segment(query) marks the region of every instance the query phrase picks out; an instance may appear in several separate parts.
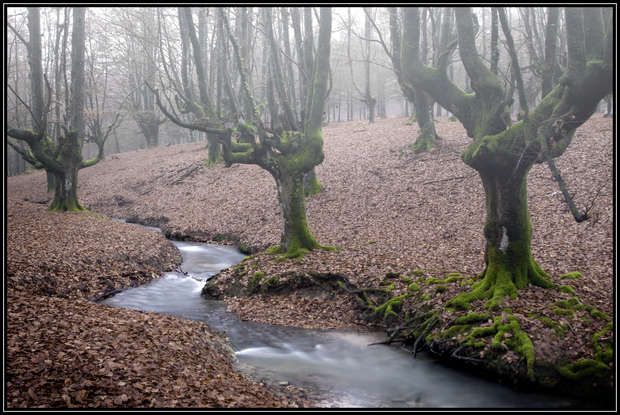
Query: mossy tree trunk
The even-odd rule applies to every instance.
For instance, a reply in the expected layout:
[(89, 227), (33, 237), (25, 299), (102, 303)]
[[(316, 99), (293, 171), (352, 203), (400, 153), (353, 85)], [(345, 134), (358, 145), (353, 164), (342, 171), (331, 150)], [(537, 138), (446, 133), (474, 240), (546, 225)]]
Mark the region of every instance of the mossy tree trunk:
[[(390, 18), (390, 33), (392, 40), (392, 45), (391, 50), (384, 46), (391, 59), (394, 72), (403, 93), (409, 101), (413, 103), (414, 111), (412, 117), (418, 123), (419, 134), (415, 141), (411, 146), (415, 154), (430, 151), (437, 143), (440, 139), (436, 132), (434, 121), (432, 117), (430, 100), (422, 88), (417, 88), (403, 76), (401, 64), (401, 32), (398, 14), (396, 8), (389, 8)], [(452, 51), (447, 45), (449, 38), (451, 32), (445, 30), (442, 33), (442, 42), (440, 47), (444, 56), (445, 67), (447, 65), (448, 58)], [(444, 17), (444, 22), (449, 22), (449, 19)]]
[(436, 145), (439, 140), (439, 137), (436, 132), (434, 121), (431, 116), (431, 109), (427, 95), (421, 90), (414, 92), (413, 95), (413, 101), (419, 130), (419, 134), (412, 146), (414, 153), (428, 152)]
[[(84, 209), (79, 203), (77, 195), (78, 173), (79, 169), (95, 165), (103, 155), (103, 140), (96, 158), (89, 161), (83, 161), (82, 154), (84, 127), (84, 104), (85, 76), (84, 72), (86, 8), (74, 8), (71, 47), (71, 104), (67, 114), (71, 124), (64, 128), (65, 134), (58, 138), (57, 144), (46, 135), (47, 123), (46, 115), (42, 113), (43, 99), (42, 92), (35, 88), (31, 97), (33, 104), (34, 130), (7, 129), (7, 135), (16, 139), (24, 141), (29, 145), (29, 151), (22, 154), (26, 159), (35, 161), (38, 166), (45, 169), (48, 175), (48, 187), (52, 183), (49, 178), (53, 176), (54, 198), (49, 207), (50, 210), (70, 211), (79, 211)], [(34, 85), (42, 84), (41, 46), (39, 8), (28, 8), (31, 53), (30, 51), (29, 62), (31, 70), (31, 80)]]
[[(554, 286), (533, 258), (530, 250), (531, 228), (527, 203), (527, 175), (532, 165), (562, 155), (570, 143), (577, 128), (591, 116), (600, 101), (611, 89), (613, 68), (611, 62), (613, 46), (611, 29), (604, 35), (601, 22), (602, 9), (586, 13), (580, 8), (566, 8), (568, 57), (567, 71), (559, 84), (547, 94), (530, 114), (526, 105), (522, 121), (512, 124), (509, 115), (511, 101), (506, 95), (496, 75), (484, 65), (475, 48), (475, 32), (471, 9), (458, 7), (455, 11), (460, 56), (471, 83), (473, 94), (466, 94), (449, 81), (444, 71), (424, 66), (419, 57), (419, 12), (417, 8), (404, 8), (403, 42), (401, 51), (402, 73), (407, 82), (425, 91), (460, 120), (473, 141), (462, 154), (463, 161), (479, 173), (485, 190), (487, 217), (484, 230), (486, 242), (484, 279), (473, 286), (472, 291), (455, 297), (447, 305), (457, 308), (468, 308), (471, 301), (478, 299), (488, 299), (486, 307), (496, 309), (506, 296), (515, 297), (519, 289), (531, 284), (547, 287)], [(515, 53), (511, 53), (512, 65), (518, 65)], [(501, 22), (506, 36), (509, 28), (506, 22)], [(518, 85), (521, 98), (524, 86)]]
[(85, 209), (80, 204), (77, 196), (78, 174), (78, 169), (74, 168), (61, 173), (54, 174), (55, 180), (55, 187), (54, 198), (50, 206), (50, 210), (55, 211), (80, 211)]
[(529, 283), (547, 288), (554, 286), (547, 278), (549, 277), (538, 265), (532, 256), (530, 246), (532, 229), (528, 210), (527, 191), (527, 174), (530, 167), (526, 165), (514, 171), (518, 161), (514, 160), (509, 169), (504, 164), (496, 165), (489, 163), (478, 168), (485, 192), (486, 202), (486, 222), (484, 228), (484, 234), (486, 242), (484, 278), (474, 286), (472, 291), (449, 302), (447, 306), (463, 309), (469, 308), (468, 303), (474, 300), (487, 299), (486, 308), (496, 309), (507, 296), (514, 299), (517, 294), (517, 290), (526, 287)]
[(306, 197), (319, 193), (322, 189), (322, 185), (318, 180), (316, 173), (315, 168), (313, 168), (303, 176), (304, 188), (304, 193)]
[[(281, 60), (281, 46), (276, 41), (273, 31), (272, 8), (261, 9), (266, 44), (270, 55), (267, 63), (270, 76), (267, 90), (269, 110), (272, 121), (270, 128), (265, 127), (258, 107), (250, 89), (248, 67), (238, 42), (229, 24), (226, 9), (220, 7), (217, 11), (218, 24), (218, 42), (230, 42), (234, 66), (238, 71), (240, 93), (243, 105), (236, 103), (239, 94), (232, 89), (237, 83), (231, 82), (229, 74), (224, 73), (223, 90), (228, 96), (226, 111), (230, 117), (229, 122), (219, 118), (209, 103), (204, 82), (204, 71), (200, 69), (198, 47), (193, 47), (199, 87), (203, 83), (200, 102), (194, 102), (188, 89), (184, 92), (181, 106), (177, 100), (178, 113), (189, 112), (195, 115), (193, 122), (183, 122), (163, 105), (158, 93), (154, 91), (157, 104), (165, 116), (181, 127), (205, 132), (222, 144), (222, 155), (227, 166), (237, 163), (254, 164), (268, 171), (275, 178), (282, 219), (282, 229), (280, 251), (287, 257), (295, 257), (320, 246), (310, 232), (307, 223), (304, 198), (307, 190), (311, 193), (321, 189), (313, 169), (324, 160), (321, 126), (328, 90), (328, 82), (331, 30), (331, 8), (320, 8), (318, 45), (313, 46), (313, 14), (311, 8), (305, 9), (304, 17), (307, 31), (302, 55), (305, 69), (298, 76), (304, 80), (304, 93), (300, 96), (287, 91), (287, 87), (295, 86), (291, 79), (287, 80), (284, 75), (286, 69)], [(191, 13), (186, 10), (179, 10), (181, 25), (187, 25), (188, 44), (197, 45), (191, 23)], [(225, 65), (227, 56), (223, 54), (221, 65)]]
[(297, 256), (305, 250), (308, 251), (321, 247), (313, 236), (308, 227), (306, 217), (305, 198), (303, 174), (295, 173), (275, 176), (276, 181), (281, 214), (281, 222), (282, 226), (281, 235), (281, 251), (291, 256)]

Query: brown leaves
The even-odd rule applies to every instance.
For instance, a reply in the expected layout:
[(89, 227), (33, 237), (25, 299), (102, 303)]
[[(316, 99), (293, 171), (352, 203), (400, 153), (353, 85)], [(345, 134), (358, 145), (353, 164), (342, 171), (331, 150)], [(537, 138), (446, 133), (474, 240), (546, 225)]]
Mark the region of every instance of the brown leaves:
[(12, 289), (25, 289), (37, 294), (59, 296), (69, 298), (96, 298), (107, 292), (144, 283), (168, 270), (174, 269), (180, 262), (180, 254), (160, 233), (101, 218), (91, 213), (78, 214), (49, 212), (43, 206), (26, 203), (9, 203), (8, 208), (12, 215), (7, 231), (7, 260), (8, 287)]
[[(210, 332), (203, 323), (166, 316), (110, 307), (85, 301), (26, 295), (13, 295), (8, 298), (7, 355), (7, 406), (12, 407), (209, 407), (232, 406), (262, 407), (269, 406), (298, 406), (292, 400), (282, 400), (264, 387), (235, 374), (224, 338)], [(240, 403), (234, 399), (241, 391), (246, 399)], [(206, 393), (211, 390), (218, 390), (216, 395)], [(24, 324), (35, 320), (38, 324)], [(164, 346), (164, 336), (169, 339)], [(56, 324), (61, 319), (65, 324)]]
[[(8, 343), (8, 406), (65, 406), (77, 404), (80, 398), (93, 407), (134, 406), (239, 406), (239, 396), (247, 406), (261, 406), (260, 389), (238, 385), (210, 375), (230, 370), (218, 363), (221, 357), (190, 354), (188, 350), (202, 344), (193, 336), (206, 329), (140, 313), (103, 308), (91, 309), (66, 301), (45, 306), (44, 295), (85, 298), (147, 281), (176, 262), (162, 237), (154, 232), (84, 215), (47, 213), (44, 206), (23, 200), (46, 200), (44, 173), (7, 178), (7, 279), (10, 329)], [(360, 128), (359, 123), (333, 123), (324, 129), (325, 160), (316, 170), (324, 191), (307, 199), (308, 226), (321, 244), (338, 246), (339, 252), (315, 251), (301, 258), (274, 263), (271, 256), (258, 256), (255, 261), (267, 277), (292, 272), (344, 273), (357, 286), (377, 286), (389, 271), (403, 275), (416, 268), (427, 272), (427, 277), (445, 278), (446, 271), (473, 275), (484, 268), (484, 238), (485, 202), (481, 181), (458, 157), (469, 141), (461, 125), (441, 118), (436, 124), (442, 147), (416, 156), (408, 148), (418, 134), (416, 126), (404, 126), (405, 119), (386, 119)], [(260, 249), (278, 243), (281, 224), (274, 181), (267, 172), (255, 166), (201, 168), (174, 185), (168, 185), (207, 157), (203, 142), (121, 154), (80, 172), (79, 196), (84, 206), (111, 217), (168, 218), (163, 227), (166, 231), (205, 240), (220, 235), (233, 235), (243, 244)], [(528, 178), (528, 194), (533, 233), (531, 251), (556, 284), (571, 285), (581, 300), (612, 316), (613, 312), (613, 120), (595, 116), (578, 129), (568, 150), (556, 162), (578, 207), (586, 207), (603, 185), (595, 204), (598, 220), (576, 223), (566, 208), (545, 164), (533, 166)], [(231, 299), (230, 309), (249, 319), (311, 327), (331, 327), (360, 324), (355, 303), (336, 294), (300, 293), (285, 297), (271, 296)], [(592, 336), (604, 323), (582, 324), (583, 312), (577, 312), (563, 338), (536, 319), (523, 320), (532, 312), (556, 319), (551, 303), (570, 295), (531, 286), (507, 303), (536, 346), (536, 358), (554, 361), (561, 357), (588, 356)], [(181, 367), (193, 367), (198, 360), (214, 366), (200, 366), (205, 382), (177, 371), (166, 359)], [(463, 287), (452, 283), (444, 293), (433, 293), (427, 303), (440, 306)], [(187, 383), (187, 395), (173, 390), (172, 373)], [(581, 280), (559, 280), (560, 275), (578, 269), (585, 277)], [(122, 367), (106, 367), (106, 356), (117, 356)], [(40, 339), (55, 339), (46, 356)], [(208, 350), (215, 338), (206, 337), (201, 350)], [(483, 312), (484, 301), (476, 301), (473, 311)], [(40, 295), (30, 302), (24, 291)], [(76, 327), (84, 329), (90, 323), (93, 329), (73, 333)], [(113, 332), (98, 331), (102, 324)], [(84, 379), (94, 382), (82, 387)], [(407, 288), (400, 284), (395, 293)]]

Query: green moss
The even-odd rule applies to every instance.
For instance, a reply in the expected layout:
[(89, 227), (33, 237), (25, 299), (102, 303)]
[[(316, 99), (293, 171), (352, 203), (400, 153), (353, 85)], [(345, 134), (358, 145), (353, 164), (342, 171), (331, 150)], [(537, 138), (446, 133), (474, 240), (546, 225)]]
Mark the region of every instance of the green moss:
[(219, 156), (215, 159), (217, 160), (207, 160), (203, 162), (203, 166), (210, 169), (215, 167), (219, 164), (223, 162), (223, 158), (220, 156)]
[(577, 271), (572, 271), (574, 272), (570, 272), (561, 276), (560, 279), (582, 279), (583, 277), (581, 273)]
[(495, 325), (492, 326), (484, 327), (479, 327), (473, 330), (471, 334), (466, 339), (466, 341), (475, 338), (486, 337), (494, 334), (498, 331)]
[(307, 197), (320, 193), (322, 189), (322, 185), (321, 184), (316, 176), (317, 175), (313, 175), (311, 180), (308, 182), (304, 184), (304, 188), (305, 196)]
[(561, 308), (557, 308), (553, 309), (553, 312), (560, 315), (569, 316), (570, 318), (574, 318), (574, 313), (572, 310)]
[(387, 292), (391, 292), (395, 287), (394, 283), (387, 281), (384, 280), (379, 283), (380, 286), (385, 287)]
[(273, 288), (277, 286), (279, 283), (279, 277), (275, 276), (265, 280), (261, 285), (261, 291), (264, 292), (268, 291)]
[(575, 297), (573, 297), (568, 300), (562, 300), (552, 303), (553, 306), (571, 309), (573, 308), (580, 303), (580, 302), (579, 298)]
[(441, 331), (440, 337), (443, 338), (452, 338), (456, 337), (460, 334), (466, 333), (467, 332), (472, 328), (472, 324), (457, 324), (451, 326), (447, 329), (442, 332)]
[(246, 244), (241, 244), (238, 248), (241, 253), (246, 255), (251, 253), (252, 251), (250, 247)]
[(391, 298), (379, 306), (374, 307), (371, 303), (369, 306), (373, 311), (373, 314), (379, 314), (383, 315), (384, 320), (391, 316), (397, 316), (397, 314), (400, 310), (403, 304), (403, 300), (412, 294), (406, 293), (396, 297)]
[(278, 254), (281, 253), (282, 247), (281, 249), (281, 245), (277, 244), (279, 245), (274, 245), (267, 248), (265, 252), (270, 255)]
[(551, 319), (551, 318), (544, 316), (540, 316), (539, 319), (547, 326), (551, 328), (555, 331), (558, 336), (563, 336), (565, 332), (564, 328), (561, 324), (556, 321)]
[(424, 271), (422, 270), (417, 269), (412, 271), (411, 270), (411, 275), (420, 276), (424, 275)]
[(261, 271), (257, 271), (252, 277), (251, 276), (248, 282), (247, 289), (250, 294), (254, 293), (259, 290), (261, 280), (265, 273)]
[(560, 291), (573, 295), (575, 295), (575, 293), (574, 289), (570, 286), (566, 285), (561, 285), (563, 286), (559, 286)]
[(461, 277), (465, 278), (462, 274), (458, 273), (450, 273), (446, 274), (446, 276), (451, 277)]
[(413, 281), (410, 285), (409, 283), (407, 290), (411, 292), (415, 292), (420, 290), (422, 288), (419, 285), (414, 282)]
[(425, 301), (428, 300), (430, 300), (432, 297), (430, 295), (426, 294), (422, 294), (421, 299)]
[(608, 321), (612, 319), (606, 314), (602, 312), (591, 306), (584, 306), (585, 310), (594, 318), (596, 318), (602, 320), (606, 320)]
[[(534, 373), (533, 369), (535, 356), (533, 344), (525, 332), (521, 330), (516, 317), (512, 315), (507, 315), (504, 320), (501, 316), (496, 316), (493, 325), (485, 327), (479, 327), (475, 329), (464, 339), (463, 343), (470, 345), (475, 343), (474, 339), (493, 335), (492, 346), (494, 349), (503, 350), (502, 341), (508, 347), (520, 355), (526, 362), (528, 376), (533, 379)], [(512, 335), (507, 337), (507, 332)]]
[(435, 289), (435, 293), (440, 293), (444, 292), (448, 290), (448, 287), (447, 287), (443, 285), (438, 285)]
[(609, 366), (598, 360), (590, 359), (586, 359), (559, 366), (558, 365), (557, 370), (560, 375), (574, 381), (581, 381), (590, 378), (598, 379), (607, 377), (610, 371)]
[[(597, 332), (593, 335), (592, 342), (595, 351), (595, 355), (596, 359), (601, 361), (605, 363), (611, 362), (613, 358), (613, 349), (612, 344), (601, 343), (601, 338), (606, 334), (613, 331), (613, 322), (609, 322), (601, 331)], [(612, 336), (609, 339), (610, 343), (612, 340)]]

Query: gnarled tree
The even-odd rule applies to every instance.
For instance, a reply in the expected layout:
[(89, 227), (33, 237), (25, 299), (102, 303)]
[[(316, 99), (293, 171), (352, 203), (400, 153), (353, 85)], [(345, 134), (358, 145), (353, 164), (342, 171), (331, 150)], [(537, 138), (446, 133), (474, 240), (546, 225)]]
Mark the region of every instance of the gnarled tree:
[[(319, 36), (315, 55), (312, 47), (304, 48), (304, 59), (312, 59), (313, 65), (305, 75), (309, 78), (307, 94), (297, 95), (298, 103), (291, 102), (291, 97), (297, 96), (286, 89), (294, 83), (285, 80), (280, 48), (274, 36), (272, 9), (262, 8), (266, 47), (269, 51), (269, 71), (267, 97), (271, 126), (265, 126), (250, 87), (247, 62), (243, 59), (241, 48), (230, 26), (226, 9), (218, 8), (218, 20), (221, 24), (218, 35), (218, 42), (230, 41), (239, 78), (240, 93), (243, 105), (239, 104), (230, 76), (224, 76), (222, 81), (227, 100), (222, 100), (222, 110), (217, 112), (208, 110), (210, 106), (205, 82), (200, 92), (200, 100), (192, 100), (185, 94), (180, 94), (178, 102), (182, 100), (183, 106), (200, 105), (195, 111), (189, 111), (195, 116), (191, 122), (185, 122), (174, 112), (167, 108), (156, 93), (157, 103), (166, 116), (178, 125), (190, 129), (204, 131), (222, 143), (224, 159), (228, 166), (235, 163), (254, 164), (268, 171), (276, 181), (282, 221), (280, 246), (272, 251), (294, 257), (321, 247), (309, 230), (306, 218), (304, 177), (323, 161), (322, 116), (328, 93), (328, 83), (331, 28), (331, 8), (321, 8)], [(191, 22), (191, 15), (183, 8), (178, 11), (185, 16), (185, 22)], [(198, 70), (197, 83), (201, 84), (204, 75)], [(192, 50), (195, 61), (198, 55), (197, 44)], [(227, 55), (223, 53), (218, 64), (224, 64)], [(188, 25), (189, 36), (191, 41), (193, 26)], [(299, 115), (295, 108), (300, 108)]]
[[(278, 251), (291, 258), (320, 247), (307, 226), (305, 205), (304, 176), (324, 160), (321, 126), (324, 107), (327, 99), (331, 29), (331, 8), (321, 8), (318, 44), (315, 56), (307, 56), (313, 53), (310, 47), (305, 49), (306, 59), (310, 59), (314, 63), (310, 72), (305, 75), (311, 80), (307, 94), (299, 105), (304, 118), (299, 119), (290, 98), (293, 94), (287, 91), (287, 86), (291, 84), (284, 81), (281, 53), (273, 32), (271, 8), (264, 8), (263, 18), (266, 41), (271, 52), (270, 57), (274, 96), (269, 102), (272, 124), (270, 129), (263, 127), (256, 109), (252, 114), (248, 114), (253, 124), (239, 123), (239, 135), (251, 138), (245, 142), (229, 142), (225, 147), (224, 157), (227, 163), (241, 163), (258, 165), (269, 172), (276, 181), (282, 221), (281, 242)], [(248, 100), (254, 101), (247, 86), (246, 74), (243, 63), (240, 58), (234, 37), (231, 36), (233, 45), (241, 72), (243, 89)]]
[(426, 92), (458, 118), (473, 141), (462, 154), (463, 161), (479, 173), (485, 190), (487, 215), (484, 231), (486, 241), (484, 278), (468, 292), (454, 298), (448, 305), (459, 308), (467, 308), (470, 301), (487, 298), (486, 308), (497, 308), (506, 295), (515, 298), (518, 289), (532, 283), (546, 288), (554, 285), (535, 260), (530, 251), (531, 227), (527, 202), (527, 178), (530, 168), (536, 163), (560, 156), (567, 149), (577, 128), (591, 116), (599, 103), (611, 90), (613, 42), (611, 29), (604, 33), (601, 21), (602, 8), (597, 8), (595, 13), (584, 13), (583, 9), (568, 7), (565, 11), (567, 25), (568, 67), (560, 81), (531, 112), (525, 112), (519, 122), (512, 124), (509, 111), (511, 103), (496, 75), (484, 65), (475, 48), (473, 15), (469, 8), (456, 8), (455, 13), (460, 57), (469, 76), (474, 93), (468, 95), (450, 82), (442, 71), (424, 66), (419, 57), (419, 12), (417, 8), (405, 8), (403, 42), (401, 52), (402, 71), (406, 81)]
[(7, 136), (26, 142), (30, 148), (26, 156), (53, 176), (55, 189), (54, 197), (49, 210), (72, 211), (84, 210), (77, 199), (78, 171), (82, 168), (92, 166), (100, 160), (99, 155), (87, 162), (82, 157), (82, 149), (84, 140), (85, 60), (85, 8), (74, 8), (71, 48), (71, 81), (70, 104), (68, 115), (69, 125), (64, 126), (64, 133), (55, 144), (46, 133), (48, 126), (47, 118), (51, 99), (51, 88), (46, 81), (48, 98), (47, 104), (44, 103), (43, 82), (44, 77), (41, 56), (41, 40), (39, 8), (28, 8), (28, 18), (29, 36), (28, 49), (31, 80), (31, 110), (34, 129), (28, 130), (7, 128)]

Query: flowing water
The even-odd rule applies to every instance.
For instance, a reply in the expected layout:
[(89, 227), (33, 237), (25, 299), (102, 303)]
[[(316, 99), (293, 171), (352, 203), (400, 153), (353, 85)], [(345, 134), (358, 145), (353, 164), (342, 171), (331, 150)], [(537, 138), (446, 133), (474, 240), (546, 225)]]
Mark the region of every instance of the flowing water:
[(237, 368), (253, 377), (275, 385), (292, 384), (309, 388), (319, 400), (317, 405), (327, 407), (403, 408), (407, 407), (504, 408), (568, 408), (578, 404), (566, 398), (517, 392), (507, 387), (446, 367), (419, 353), (415, 359), (407, 351), (391, 346), (368, 344), (386, 339), (383, 333), (358, 333), (340, 330), (313, 330), (267, 325), (240, 320), (226, 310), (222, 302), (204, 299), (200, 294), (205, 281), (220, 270), (240, 262), (245, 257), (234, 248), (201, 243), (173, 242), (183, 254), (182, 272), (168, 272), (158, 279), (139, 287), (128, 289), (103, 301), (107, 305), (167, 314), (205, 322), (211, 327), (227, 332), (238, 360)]

